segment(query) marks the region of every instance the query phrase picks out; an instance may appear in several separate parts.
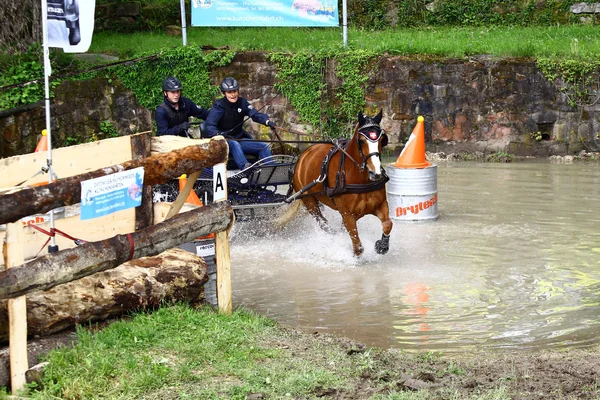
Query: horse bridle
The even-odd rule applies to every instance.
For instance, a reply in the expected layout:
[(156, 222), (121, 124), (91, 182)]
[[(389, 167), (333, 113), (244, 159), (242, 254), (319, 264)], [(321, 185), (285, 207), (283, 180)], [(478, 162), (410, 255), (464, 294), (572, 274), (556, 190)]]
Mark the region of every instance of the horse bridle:
[(360, 163), (353, 158), (342, 146), (340, 146), (337, 139), (332, 140), (333, 144), (349, 158), (359, 169), (362, 173), (367, 167), (367, 162), (370, 157), (375, 156), (381, 158), (381, 154), (379, 151), (370, 153), (365, 156), (362, 151), (362, 147), (360, 146), (359, 137), (361, 135), (371, 142), (378, 142), (382, 136), (386, 135), (383, 129), (378, 124), (371, 122), (359, 128), (358, 133), (356, 136), (356, 143), (362, 163)]
[(364, 125), (358, 129), (358, 135), (356, 135), (356, 143), (362, 162), (360, 165), (358, 165), (361, 172), (367, 168), (367, 163), (368, 159), (374, 156), (381, 158), (381, 153), (378, 151), (369, 153), (365, 156), (362, 150), (359, 138), (361, 134), (369, 142), (375, 143), (382, 139), (382, 136), (386, 134), (377, 123), (371, 122), (365, 125)]

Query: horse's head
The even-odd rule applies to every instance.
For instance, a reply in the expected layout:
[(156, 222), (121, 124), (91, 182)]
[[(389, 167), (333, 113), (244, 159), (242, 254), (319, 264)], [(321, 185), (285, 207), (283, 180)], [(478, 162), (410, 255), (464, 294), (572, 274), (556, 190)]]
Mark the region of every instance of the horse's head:
[(381, 157), (381, 149), (386, 146), (388, 140), (387, 136), (379, 125), (382, 118), (382, 109), (375, 117), (366, 116), (359, 112), (358, 117), (358, 125), (356, 129), (355, 135), (359, 153), (362, 159), (362, 167), (367, 167), (369, 174), (369, 179), (373, 181), (380, 179), (382, 174)]

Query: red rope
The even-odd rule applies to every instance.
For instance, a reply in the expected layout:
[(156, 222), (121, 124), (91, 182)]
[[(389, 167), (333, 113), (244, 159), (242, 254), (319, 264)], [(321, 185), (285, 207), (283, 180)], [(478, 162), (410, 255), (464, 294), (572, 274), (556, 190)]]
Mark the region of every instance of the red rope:
[(31, 224), (27, 226), (29, 226), (51, 237), (55, 237), (56, 233), (71, 240), (72, 240), (78, 245), (87, 243), (87, 241), (80, 239), (74, 237), (56, 228), (51, 228), (49, 232), (33, 224)]
[(80, 239), (74, 237), (56, 228), (52, 228), (48, 231), (44, 229), (33, 224), (29, 224), (28, 226), (37, 230), (40, 232), (45, 234), (49, 236), (48, 238), (36, 255), (36, 258), (47, 244), (48, 244), (52, 237), (55, 237), (57, 233), (62, 236), (74, 241), (76, 245), (79, 245), (87, 243), (87, 241)]

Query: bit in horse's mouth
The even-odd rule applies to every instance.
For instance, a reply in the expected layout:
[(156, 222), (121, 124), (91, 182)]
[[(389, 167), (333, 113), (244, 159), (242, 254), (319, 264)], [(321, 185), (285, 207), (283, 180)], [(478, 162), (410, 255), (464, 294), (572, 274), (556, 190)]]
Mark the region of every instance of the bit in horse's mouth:
[(373, 172), (369, 171), (369, 179), (372, 181), (376, 181), (380, 179), (381, 178), (381, 174), (376, 174)]

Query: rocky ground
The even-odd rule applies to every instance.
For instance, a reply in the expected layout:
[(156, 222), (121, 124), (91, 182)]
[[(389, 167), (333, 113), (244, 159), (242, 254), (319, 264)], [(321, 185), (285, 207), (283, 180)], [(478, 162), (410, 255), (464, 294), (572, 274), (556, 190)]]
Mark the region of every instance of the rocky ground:
[[(407, 354), (398, 349), (371, 352), (373, 361), (368, 372), (364, 373), (352, 391), (342, 392), (331, 391), (322, 393), (320, 397), (332, 399), (366, 399), (376, 394), (384, 395), (391, 390), (413, 391), (426, 388), (432, 398), (441, 399), (600, 399), (600, 348), (557, 351), (543, 351), (535, 352), (517, 351), (479, 352), (459, 357), (440, 354)], [(274, 339), (275, 346), (291, 346), (298, 358), (309, 353), (302, 351), (316, 342), (345, 347), (349, 358), (370, 350), (364, 346), (347, 339), (314, 333), (294, 335), (293, 343), (285, 337), (283, 344)], [(386, 382), (385, 389), (381, 389), (381, 381)]]
[[(469, 161), (492, 162), (510, 162), (523, 159), (541, 159), (534, 157), (517, 157), (511, 154), (502, 152), (486, 154), (482, 152), (477, 151), (473, 152), (454, 152), (450, 153), (440, 152), (426, 152), (426, 159), (432, 162), (445, 161)], [(549, 156), (548, 160), (553, 163), (562, 164), (569, 164), (582, 161), (600, 161), (600, 152), (588, 152), (584, 150), (574, 155), (566, 155), (562, 156), (558, 155)]]

